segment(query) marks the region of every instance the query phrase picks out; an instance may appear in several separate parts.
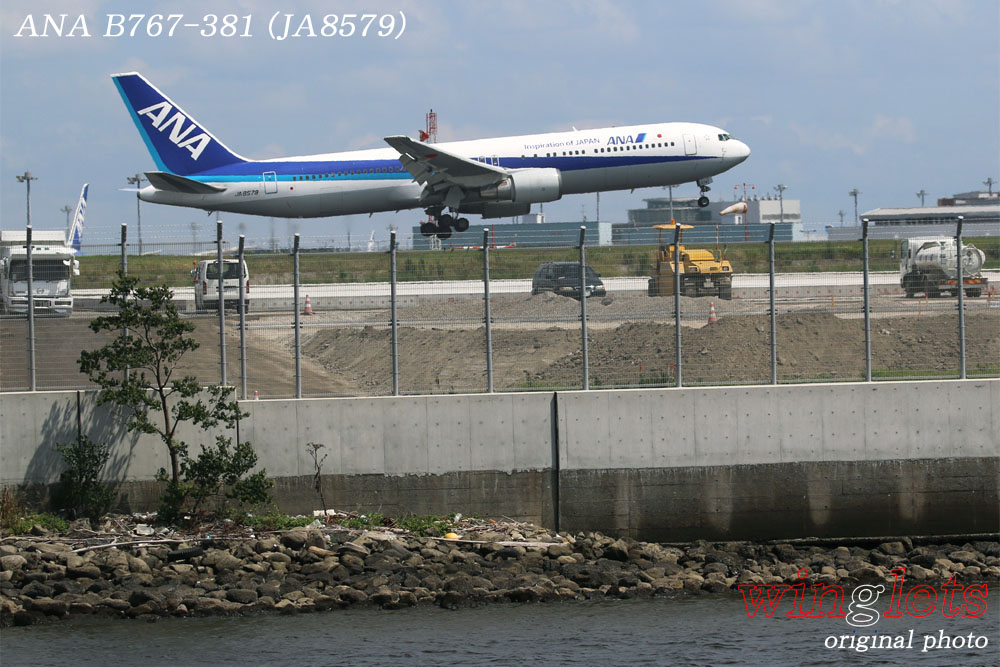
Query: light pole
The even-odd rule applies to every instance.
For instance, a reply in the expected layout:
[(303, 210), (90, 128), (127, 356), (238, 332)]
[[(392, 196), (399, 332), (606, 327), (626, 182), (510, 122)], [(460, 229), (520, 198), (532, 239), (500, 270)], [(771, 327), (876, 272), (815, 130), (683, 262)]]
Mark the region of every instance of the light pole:
[(838, 213), (840, 220), (840, 226), (843, 227), (843, 223), (845, 212), (839, 209)]
[(27, 216), (27, 226), (31, 226), (30, 207), (30, 182), (34, 180), (38, 180), (38, 178), (33, 176), (30, 171), (26, 171), (23, 175), (17, 175), (16, 177), (18, 181), (26, 184), (26, 200), (27, 204), (26, 208)]
[(779, 199), (779, 209), (780, 223), (783, 224), (783, 191), (788, 188), (783, 184), (779, 184), (773, 188), (778, 193)]
[(986, 181), (983, 182), (983, 184), (988, 186), (988, 191), (989, 197), (992, 197), (992, 185), (996, 182), (992, 177), (988, 177)]
[(919, 197), (921, 201), (921, 207), (925, 207), (925, 197), (928, 193), (923, 189), (922, 188), (919, 192), (915, 193), (917, 197)]
[(22, 175), (16, 176), (17, 180), (26, 184), (26, 242), (25, 246), (26, 252), (27, 300), (28, 352), (29, 388), (32, 392), (36, 390), (36, 366), (34, 312), (34, 299), (32, 251), (32, 233), (30, 213), (30, 181), (39, 179), (33, 176), (29, 170)]
[(71, 239), (68, 238), (70, 226), (70, 215), (73, 210), (70, 206), (66, 205), (60, 208), (60, 211), (65, 213), (66, 217), (67, 241), (71, 243)]
[(143, 244), (141, 226), (141, 200), (139, 196), (139, 192), (141, 188), (141, 184), (147, 180), (143, 177), (141, 173), (137, 173), (133, 176), (126, 177), (129, 184), (135, 185), (136, 189), (137, 205), (137, 223), (138, 251), (139, 255), (143, 255)]
[(854, 200), (854, 207), (855, 227), (858, 223), (858, 195), (862, 193), (856, 188), (854, 188), (848, 193)]

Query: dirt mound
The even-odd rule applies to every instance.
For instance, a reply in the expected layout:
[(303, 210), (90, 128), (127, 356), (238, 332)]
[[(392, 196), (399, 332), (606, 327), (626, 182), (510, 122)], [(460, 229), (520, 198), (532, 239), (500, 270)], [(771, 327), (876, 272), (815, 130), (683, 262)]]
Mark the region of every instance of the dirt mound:
[[(530, 298), (498, 300), (493, 333), (494, 384), (498, 390), (582, 387), (582, 342), (578, 323), (579, 301), (544, 293)], [(400, 317), (411, 324), (399, 328), (399, 382), (402, 393), (445, 392), (478, 392), (486, 390), (485, 330), (482, 324), (481, 302), (466, 300), (401, 309)], [(675, 333), (671, 313), (637, 314), (630, 297), (588, 301), (590, 386), (595, 387), (672, 385), (675, 381)], [(391, 332), (388, 324), (363, 325), (317, 319), (302, 331), (302, 384), (305, 395), (382, 395), (392, 393)], [(856, 313), (839, 315), (805, 310), (777, 316), (778, 380), (783, 381), (863, 379), (865, 373), (863, 319)], [(684, 384), (766, 383), (770, 381), (770, 340), (768, 315), (720, 309), (719, 322), (697, 328), (682, 327)], [(960, 365), (956, 313), (899, 314), (872, 319), (872, 348), (874, 376), (907, 378), (953, 376)], [(90, 387), (76, 364), (81, 349), (95, 348), (104, 341), (89, 330), (87, 318), (41, 319), (36, 323), (39, 389)], [(290, 324), (277, 315), (253, 320), (248, 335), (248, 389), (266, 397), (295, 395), (293, 338)], [(998, 313), (990, 310), (967, 315), (967, 367), (969, 374), (997, 374), (1000, 363), (1000, 330)], [(24, 321), (4, 320), (0, 332), (0, 389), (16, 390), (28, 387)], [(181, 373), (192, 373), (203, 382), (219, 382), (217, 320), (208, 316), (194, 318), (199, 349), (186, 355)], [(227, 323), (228, 381), (239, 386), (239, 335), (233, 323)], [(665, 306), (656, 299), (645, 299), (647, 309)], [(632, 313), (631, 318), (616, 313), (619, 308)]]
[[(778, 380), (863, 379), (865, 370), (863, 319), (844, 319), (827, 313), (795, 313), (777, 317)], [(763, 383), (770, 382), (770, 341), (768, 316), (732, 316), (698, 329), (682, 328), (682, 359), (685, 384)], [(481, 391), (486, 387), (485, 328), (400, 327), (400, 391)], [(572, 327), (497, 328), (493, 331), (495, 384), (498, 389), (576, 388), (582, 386), (582, 348), (580, 331)], [(673, 326), (655, 322), (629, 322), (612, 329), (590, 329), (588, 341), (591, 387), (671, 384), (675, 377), (675, 335)], [(957, 371), (958, 363), (956, 320), (953, 316), (893, 317), (872, 322), (873, 366), (878, 376), (933, 376)], [(326, 373), (358, 388), (363, 393), (389, 393), (392, 387), (389, 328), (367, 327), (363, 329), (333, 328), (312, 334), (303, 350), (323, 367)], [(1000, 358), (1000, 332), (993, 317), (973, 314), (967, 318), (967, 368), (995, 371)]]

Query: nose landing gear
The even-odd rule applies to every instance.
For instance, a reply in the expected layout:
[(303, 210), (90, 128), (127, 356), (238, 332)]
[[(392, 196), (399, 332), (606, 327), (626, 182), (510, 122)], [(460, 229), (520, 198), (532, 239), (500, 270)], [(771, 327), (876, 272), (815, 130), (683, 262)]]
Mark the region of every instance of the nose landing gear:
[(711, 190), (708, 184), (712, 182), (711, 176), (707, 178), (698, 180), (696, 182), (699, 187), (702, 194), (700, 198), (697, 201), (699, 207), (703, 208), (708, 206), (710, 202), (707, 196), (704, 194)]

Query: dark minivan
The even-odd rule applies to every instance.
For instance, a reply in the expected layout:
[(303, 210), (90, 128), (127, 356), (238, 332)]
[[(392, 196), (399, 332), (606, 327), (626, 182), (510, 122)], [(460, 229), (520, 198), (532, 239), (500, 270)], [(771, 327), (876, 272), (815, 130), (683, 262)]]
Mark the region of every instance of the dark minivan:
[[(546, 262), (539, 266), (532, 279), (532, 295), (548, 291), (561, 295), (580, 298), (580, 266), (578, 262)], [(606, 292), (604, 285), (600, 277), (592, 267), (586, 265), (585, 270), (586, 285), (585, 286), (586, 296), (605, 296)]]

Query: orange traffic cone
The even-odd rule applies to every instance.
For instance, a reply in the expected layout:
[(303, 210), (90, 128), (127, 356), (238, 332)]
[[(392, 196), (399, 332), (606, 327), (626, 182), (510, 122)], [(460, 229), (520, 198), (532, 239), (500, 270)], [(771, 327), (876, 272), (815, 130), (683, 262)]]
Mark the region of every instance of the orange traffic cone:
[(304, 314), (308, 316), (313, 314), (311, 303), (309, 296), (307, 294), (305, 302)]
[(710, 302), (710, 309), (708, 317), (708, 324), (716, 323), (718, 320), (714, 306), (714, 302)]
[(259, 400), (259, 397), (258, 392), (256, 389), (253, 394), (253, 400)]

